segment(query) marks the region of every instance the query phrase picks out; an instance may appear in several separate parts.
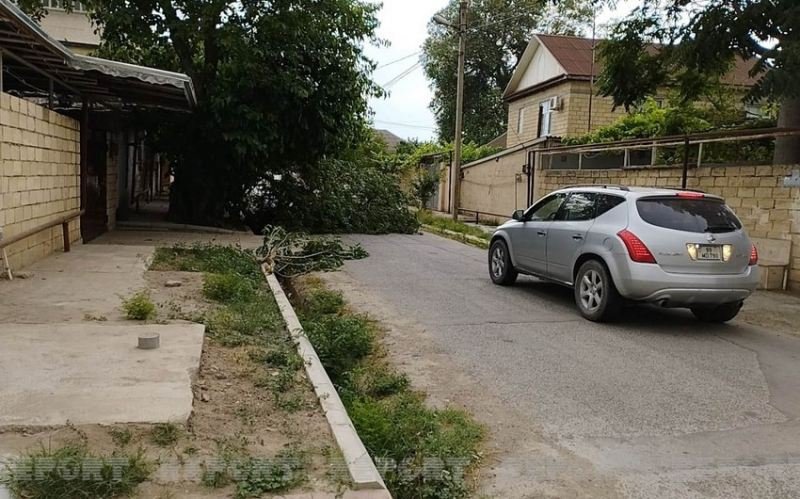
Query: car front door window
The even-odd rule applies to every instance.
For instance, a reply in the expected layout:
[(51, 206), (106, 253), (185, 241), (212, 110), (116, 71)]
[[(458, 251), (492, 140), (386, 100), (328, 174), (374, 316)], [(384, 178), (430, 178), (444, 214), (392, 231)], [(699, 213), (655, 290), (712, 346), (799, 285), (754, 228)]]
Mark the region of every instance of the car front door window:
[(557, 194), (543, 200), (532, 208), (528, 218), (529, 221), (550, 221), (554, 220), (564, 200), (565, 196), (564, 194)]

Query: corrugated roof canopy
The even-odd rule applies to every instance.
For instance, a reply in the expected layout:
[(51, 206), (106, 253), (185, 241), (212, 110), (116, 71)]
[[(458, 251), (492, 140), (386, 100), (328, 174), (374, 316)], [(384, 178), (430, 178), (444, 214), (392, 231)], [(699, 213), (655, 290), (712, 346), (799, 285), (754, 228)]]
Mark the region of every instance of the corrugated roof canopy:
[(45, 33), (36, 23), (9, 0), (0, 0), (0, 49), (3, 55), (4, 88), (25, 93), (48, 94), (52, 84), (55, 93), (87, 98), (113, 106), (131, 106), (152, 107), (187, 111), (197, 103), (191, 78), (182, 74), (75, 54)]

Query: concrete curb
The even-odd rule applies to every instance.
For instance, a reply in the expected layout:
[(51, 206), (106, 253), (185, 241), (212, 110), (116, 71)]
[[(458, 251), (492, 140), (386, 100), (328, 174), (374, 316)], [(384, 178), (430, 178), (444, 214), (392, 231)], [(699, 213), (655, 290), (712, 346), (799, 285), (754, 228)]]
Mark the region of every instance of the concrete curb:
[(470, 235), (439, 228), (429, 225), (423, 224), (422, 227), (425, 231), (474, 246), (483, 249), (488, 249), (489, 245), (489, 242), (483, 239)]
[(262, 271), (266, 277), (290, 334), (296, 344), (298, 353), (304, 361), (305, 370), (317, 396), (331, 430), (344, 458), (355, 489), (374, 492), (368, 497), (378, 499), (392, 499), (381, 476), (356, 431), (338, 394), (311, 343), (305, 334), (293, 308), (276, 277), (262, 267)]

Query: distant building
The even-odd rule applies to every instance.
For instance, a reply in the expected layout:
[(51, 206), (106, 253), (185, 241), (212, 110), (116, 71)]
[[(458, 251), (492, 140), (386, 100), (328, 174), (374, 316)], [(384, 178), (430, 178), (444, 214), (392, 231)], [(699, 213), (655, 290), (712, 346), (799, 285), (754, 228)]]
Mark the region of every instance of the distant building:
[(403, 139), (389, 131), (384, 129), (376, 129), (374, 130), (378, 137), (386, 144), (388, 152), (394, 152), (403, 140)]
[[(571, 36), (534, 35), (529, 44), (503, 95), (508, 108), (507, 148), (546, 137), (570, 137), (577, 136), (613, 123), (627, 113), (623, 107), (614, 108), (613, 98), (597, 96), (597, 87), (592, 84), (602, 72), (602, 62), (595, 57), (594, 48), (601, 41)], [(754, 62), (737, 59), (733, 68), (721, 81), (730, 87), (744, 92), (757, 81), (748, 74)], [(663, 88), (655, 97), (657, 101), (662, 100), (669, 89)]]
[(82, 2), (74, 4), (73, 11), (68, 13), (61, 6), (61, 0), (43, 0), (48, 13), (42, 20), (40, 24), (45, 32), (68, 48), (77, 53), (86, 55), (92, 52), (100, 45), (101, 39), (96, 28), (90, 19)]

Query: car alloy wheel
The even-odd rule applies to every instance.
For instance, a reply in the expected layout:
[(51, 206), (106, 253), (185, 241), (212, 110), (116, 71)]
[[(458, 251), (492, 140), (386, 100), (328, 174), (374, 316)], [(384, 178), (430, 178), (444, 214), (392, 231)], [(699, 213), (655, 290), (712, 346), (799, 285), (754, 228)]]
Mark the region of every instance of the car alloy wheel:
[(491, 270), (494, 277), (499, 280), (502, 279), (505, 272), (505, 255), (504, 246), (497, 244), (499, 245), (495, 245), (492, 255), (491, 264)]
[(594, 313), (601, 307), (605, 292), (605, 288), (602, 276), (596, 270), (592, 269), (584, 274), (580, 282), (580, 298), (582, 307), (589, 313)]

